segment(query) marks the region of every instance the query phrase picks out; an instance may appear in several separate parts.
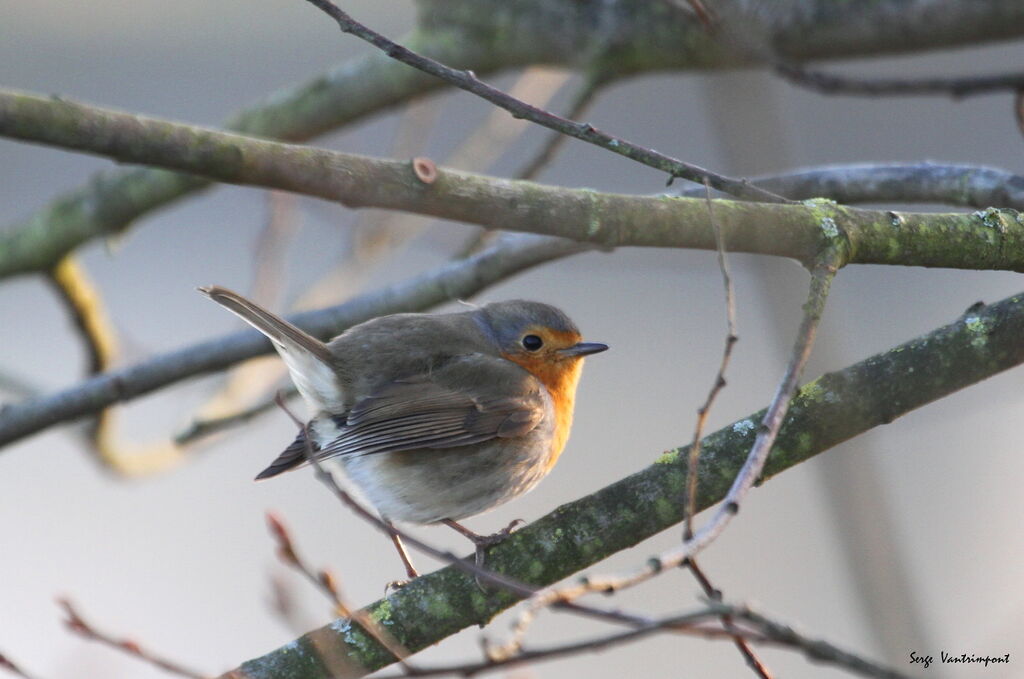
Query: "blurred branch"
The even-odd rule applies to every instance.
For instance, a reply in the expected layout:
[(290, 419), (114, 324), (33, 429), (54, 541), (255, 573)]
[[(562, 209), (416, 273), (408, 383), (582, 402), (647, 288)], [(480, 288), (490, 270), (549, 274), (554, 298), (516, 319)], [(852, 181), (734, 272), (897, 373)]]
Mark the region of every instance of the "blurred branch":
[[(75, 255), (71, 254), (63, 258), (50, 274), (49, 280), (75, 326), (88, 357), (87, 375), (92, 376), (112, 369), (118, 352), (115, 331), (108, 317), (100, 294)], [(118, 434), (116, 411), (111, 408), (104, 408), (95, 413), (84, 433), (93, 458), (107, 471), (122, 476), (135, 476), (151, 474), (165, 470), (182, 460), (182, 451), (171, 443), (163, 441), (151, 444), (131, 446), (120, 440)]]
[[(176, 445), (183, 446), (228, 429), (244, 424), (254, 418), (276, 407), (276, 396), (270, 396), (248, 407), (235, 410), (226, 415), (205, 417), (200, 415), (195, 417), (179, 432), (174, 436), (173, 441)], [(291, 398), (297, 395), (297, 391), (293, 386), (284, 390), (283, 394), (285, 398)]]
[(282, 561), (301, 573), (305, 578), (332, 601), (337, 616), (351, 619), (358, 624), (379, 643), (397, 658), (400, 665), (407, 670), (414, 669), (404, 661), (410, 654), (375, 620), (364, 611), (352, 609), (342, 596), (336, 579), (331, 572), (325, 569), (314, 570), (299, 556), (290, 533), (282, 521), (273, 513), (267, 513), (268, 525), (278, 547), (277, 554)]
[[(552, 132), (539, 150), (515, 176), (515, 179), (526, 180), (533, 180), (548, 166), (562, 148), (567, 137), (557, 132)], [(564, 117), (574, 121), (588, 109), (605, 83), (603, 78), (595, 74), (588, 74), (583, 83), (572, 95), (572, 99)], [(484, 247), (500, 233), (484, 229), (469, 237), (456, 256), (464, 257)]]
[(0, 392), (6, 392), (19, 399), (23, 399), (39, 396), (43, 389), (20, 376), (6, 372), (0, 372)]
[(774, 66), (776, 72), (791, 83), (825, 94), (835, 94), (869, 96), (888, 96), (931, 95), (948, 96), (958, 99), (977, 95), (1016, 91), (1024, 86), (1024, 73), (1008, 73), (1004, 74), (941, 78), (864, 78), (833, 74), (808, 68), (794, 63), (779, 63)]
[[(75, 420), (117, 402), (127, 401), (183, 379), (223, 369), (240, 361), (272, 351), (270, 343), (256, 331), (247, 330), (154, 357), (141, 363), (90, 378), (64, 391), (9, 406), (0, 411), (0, 447), (60, 422)], [(348, 327), (380, 315), (409, 311), (420, 311), (450, 300), (469, 298), (488, 286), (538, 264), (587, 250), (587, 246), (561, 239), (514, 234), (503, 239), (492, 247), (464, 260), (445, 264), (430, 272), (358, 297), (335, 307), (293, 315), (290, 320), (320, 338), (332, 337)]]
[[(147, 162), (214, 175), (222, 181), (277, 188), (338, 201), (348, 206), (398, 209), (484, 225), (492, 228), (550, 234), (608, 247), (644, 246), (716, 249), (704, 201), (676, 198), (620, 195), (503, 180), (438, 168), (436, 180), (424, 185), (407, 162), (391, 161), (277, 143), (18, 93), (0, 91), (0, 134), (104, 154), (126, 162)], [(1024, 224), (1017, 212), (988, 208), (975, 214), (919, 213), (853, 209), (822, 200), (789, 205), (719, 201), (714, 208), (726, 234), (725, 246), (728, 250), (791, 257), (809, 264), (839, 223), (852, 248), (850, 262), (959, 268), (1024, 270)]]
[(53, 288), (77, 330), (88, 359), (87, 372), (93, 374), (109, 369), (114, 362), (117, 352), (117, 343), (113, 327), (110, 322), (98, 291), (75, 256), (69, 255), (61, 260), (52, 271), (49, 279)]
[[(963, 317), (928, 334), (805, 385), (794, 399), (761, 477), (765, 480), (843, 441), (998, 372), (1024, 362), (1024, 296), (1016, 296), (989, 306), (972, 307)], [(577, 501), (562, 506), (489, 550), (486, 563), (496, 572), (540, 586), (554, 583), (679, 522), (683, 512), (678, 499), (687, 481), (687, 451), (684, 447), (665, 454), (649, 467)], [(486, 595), (473, 585), (473, 576), (452, 566), (418, 578), (397, 592), (365, 608), (413, 653), (469, 626), (483, 624), (519, 599), (505, 590)], [(287, 669), (310, 679), (327, 677), (316, 649), (329, 648), (338, 654), (358, 658), (361, 666), (374, 670), (387, 663), (392, 656), (366, 635), (328, 625), (302, 637), (283, 648), (241, 665), (234, 676), (267, 677)], [(746, 456), (764, 416), (763, 410), (704, 438), (697, 508), (706, 508), (725, 497)]]
[[(593, 73), (584, 76), (584, 81), (574, 93), (563, 117), (571, 121), (576, 121), (589, 110), (599, 92), (607, 85), (607, 81), (601, 74)], [(516, 179), (533, 180), (547, 167), (564, 145), (568, 137), (558, 132), (553, 132), (548, 137), (537, 154), (521, 169), (516, 174)]]
[(22, 679), (34, 679), (34, 677), (23, 670), (6, 656), (0, 652), (0, 668)]
[(58, 603), (63, 608), (66, 615), (65, 625), (72, 631), (88, 639), (94, 640), (121, 651), (151, 665), (167, 672), (192, 679), (203, 679), (207, 676), (187, 668), (176, 662), (154, 654), (143, 648), (135, 641), (125, 638), (118, 638), (98, 630), (83, 619), (79, 613), (68, 599), (59, 599)]

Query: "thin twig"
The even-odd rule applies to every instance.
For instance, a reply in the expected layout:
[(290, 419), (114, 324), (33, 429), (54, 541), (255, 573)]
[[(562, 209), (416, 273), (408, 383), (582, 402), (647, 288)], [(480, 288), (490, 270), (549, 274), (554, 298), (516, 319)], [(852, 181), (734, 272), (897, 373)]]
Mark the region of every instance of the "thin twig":
[(957, 99), (980, 95), (1019, 90), (1024, 86), (1024, 73), (1016, 73), (944, 78), (862, 78), (833, 74), (815, 70), (791, 62), (775, 63), (774, 69), (777, 73), (794, 84), (826, 94), (869, 96), (891, 96), (928, 95), (949, 96)]
[(34, 679), (33, 675), (28, 674), (5, 655), (0, 652), (0, 668), (14, 675), (23, 679)]
[[(589, 73), (584, 76), (584, 80), (572, 97), (563, 117), (568, 120), (575, 122), (589, 110), (595, 100), (597, 95), (608, 82), (600, 73)], [(516, 179), (533, 180), (548, 166), (562, 148), (568, 137), (559, 131), (555, 131), (549, 135), (540, 149), (515, 175)]]
[(415, 670), (405, 659), (411, 655), (409, 651), (367, 613), (359, 609), (353, 609), (343, 598), (336, 577), (327, 569), (315, 570), (308, 566), (299, 555), (289, 532), (279, 517), (268, 511), (267, 519), (270, 530), (278, 545), (277, 554), (282, 561), (297, 570), (319, 590), (325, 594), (332, 602), (338, 615), (352, 620), (362, 626), (375, 640), (396, 657), (399, 664), (409, 672)]
[[(258, 416), (276, 407), (276, 397), (268, 397), (246, 408), (235, 411), (225, 415), (214, 417), (203, 417), (198, 415), (173, 437), (174, 443), (181, 446), (188, 445), (206, 437), (245, 423)], [(289, 399), (299, 394), (293, 385), (281, 391), (285, 398)]]
[(67, 598), (60, 598), (57, 602), (64, 610), (67, 617), (64, 622), (69, 629), (87, 638), (104, 644), (119, 650), (170, 673), (194, 679), (204, 679), (208, 676), (192, 670), (176, 662), (154, 654), (144, 649), (135, 641), (125, 638), (118, 638), (100, 631), (84, 620), (72, 604)]
[[(534, 180), (550, 163), (561, 149), (567, 137), (559, 132), (552, 132), (537, 153), (516, 173), (515, 178), (522, 180)], [(575, 92), (565, 115), (566, 119), (575, 120), (587, 111), (606, 81), (599, 74), (588, 74), (580, 88)], [(455, 257), (461, 259), (483, 248), (499, 235), (499, 231), (481, 229), (467, 240)]]
[[(507, 655), (496, 655), (483, 661), (459, 663), (443, 666), (421, 667), (411, 673), (381, 675), (380, 679), (397, 679), (408, 676), (425, 677), (449, 675), (471, 676), (525, 663), (552, 659), (601, 649), (646, 637), (658, 633), (675, 633), (715, 640), (738, 639), (746, 643), (768, 644), (801, 651), (808, 659), (876, 679), (906, 679), (906, 675), (841, 649), (826, 641), (811, 638), (797, 632), (789, 626), (752, 611), (748, 607), (730, 605), (712, 599), (703, 610), (651, 620), (648, 624), (629, 630), (569, 643), (534, 649), (526, 649)], [(735, 625), (728, 629), (700, 625), (710, 617), (742, 621), (753, 629), (740, 628)]]
[[(749, 643), (740, 633), (733, 635), (733, 643), (740, 652), (748, 665), (762, 679), (772, 679), (772, 673), (754, 651)], [(714, 587), (694, 558), (685, 560), (684, 565), (699, 583), (707, 598), (716, 602), (722, 602), (722, 592)], [(724, 629), (728, 631), (734, 631), (733, 620), (732, 616), (724, 612), (720, 617)]]
[(725, 372), (731, 358), (733, 349), (738, 339), (736, 327), (735, 291), (732, 282), (721, 229), (714, 216), (709, 184), (705, 183), (705, 197), (710, 224), (715, 236), (718, 263), (724, 284), (727, 327), (727, 332), (721, 360), (714, 382), (703, 405), (699, 409), (690, 450), (687, 483), (684, 505), (684, 541), (693, 537), (692, 521), (696, 511), (698, 480), (698, 466), (701, 449), (701, 442), (709, 411), (717, 395), (726, 385)]
[(534, 649), (525, 649), (511, 655), (489, 658), (483, 661), (459, 663), (444, 666), (422, 667), (411, 673), (384, 675), (378, 679), (399, 679), (404, 676), (424, 677), (450, 675), (472, 676), (512, 666), (599, 650), (620, 644), (641, 639), (656, 633), (676, 632), (709, 638), (723, 637), (722, 630), (696, 626), (702, 622), (719, 616), (716, 612), (700, 611), (658, 619), (640, 627), (580, 641)]
[(718, 609), (720, 613), (745, 622), (751, 625), (773, 643), (777, 643), (802, 650), (808, 659), (818, 662), (831, 664), (857, 674), (876, 679), (906, 679), (908, 675), (891, 668), (886, 667), (839, 648), (824, 640), (810, 638), (798, 632), (788, 625), (772, 620), (744, 606), (732, 606), (717, 602), (711, 602), (711, 606)]
[(714, 188), (738, 197), (768, 202), (789, 202), (783, 198), (745, 182), (724, 176), (607, 134), (586, 123), (577, 123), (521, 101), (479, 80), (473, 72), (453, 69), (439, 62), (405, 48), (353, 19), (329, 0), (307, 0), (333, 18), (343, 32), (353, 35), (375, 46), (390, 57), (478, 96), (508, 111), (516, 118), (524, 118), (548, 128), (619, 154), (666, 173), (672, 178), (681, 178), (697, 182), (707, 179)]

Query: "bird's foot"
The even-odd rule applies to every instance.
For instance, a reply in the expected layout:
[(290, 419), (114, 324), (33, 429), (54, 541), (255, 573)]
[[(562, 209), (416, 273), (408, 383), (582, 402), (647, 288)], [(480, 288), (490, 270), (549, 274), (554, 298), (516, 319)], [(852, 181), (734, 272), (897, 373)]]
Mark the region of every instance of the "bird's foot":
[(385, 586), (385, 597), (388, 597), (400, 590), (409, 584), (412, 580), (394, 580), (389, 582)]
[[(511, 522), (504, 528), (492, 534), (486, 535), (480, 535), (453, 520), (447, 519), (442, 522), (455, 530), (471, 541), (475, 547), (475, 565), (479, 568), (484, 568), (486, 549), (502, 542), (508, 538), (520, 524), (526, 524), (522, 519), (517, 519)], [(476, 577), (477, 585), (484, 589), (478, 574)]]

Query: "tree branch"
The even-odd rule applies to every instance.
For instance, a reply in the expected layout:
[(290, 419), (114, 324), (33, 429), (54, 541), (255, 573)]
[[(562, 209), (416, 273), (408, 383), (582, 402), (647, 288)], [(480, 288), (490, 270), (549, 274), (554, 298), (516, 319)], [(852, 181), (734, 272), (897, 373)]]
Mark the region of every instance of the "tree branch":
[[(0, 135), (106, 155), (122, 162), (146, 163), (201, 173), (226, 182), (286, 190), (341, 202), (347, 206), (397, 209), (483, 225), (492, 228), (550, 234), (607, 247), (646, 246), (709, 249), (717, 248), (703, 200), (622, 195), (504, 180), (439, 168), (436, 179), (427, 185), (418, 179), (410, 164), (280, 143), (91, 107), (73, 102), (0, 90)], [(901, 213), (847, 208), (825, 200), (793, 205), (717, 201), (715, 211), (726, 235), (726, 249), (797, 258), (809, 266), (840, 223), (851, 245), (850, 263), (859, 263), (1024, 271), (1024, 219), (1016, 212), (989, 208), (974, 214)], [(0, 247), (0, 274), (14, 266), (25, 253)]]
[(971, 96), (1015, 91), (1024, 87), (1024, 73), (1012, 73), (958, 77), (934, 78), (865, 78), (841, 75), (809, 69), (801, 65), (789, 63), (780, 63), (775, 66), (776, 73), (795, 84), (825, 94), (835, 94), (869, 96), (889, 96), (932, 95), (949, 96), (957, 99)]
[[(805, 385), (796, 396), (765, 468), (766, 479), (856, 435), (901, 416), (911, 410), (1024, 361), (1024, 298), (1023, 294), (989, 306), (973, 307), (958, 320), (923, 336)], [(563, 506), (516, 533), (488, 552), (488, 568), (538, 586), (554, 583), (681, 521), (683, 511), (678, 500), (687, 479), (687, 449), (678, 449), (662, 455), (653, 465), (593, 494)], [(423, 577), (364, 609), (387, 627), (403, 646), (415, 652), (473, 624), (483, 624), (517, 600), (506, 591), (485, 595), (474, 585), (472, 577), (450, 566)], [(254, 679), (287, 676), (315, 679), (327, 677), (318, 654), (328, 648), (333, 656), (348, 656), (367, 669), (379, 668), (392, 656), (345, 621), (337, 621), (224, 675)], [(698, 507), (705, 508), (724, 498), (755, 437), (762, 411), (704, 438), (701, 461)]]

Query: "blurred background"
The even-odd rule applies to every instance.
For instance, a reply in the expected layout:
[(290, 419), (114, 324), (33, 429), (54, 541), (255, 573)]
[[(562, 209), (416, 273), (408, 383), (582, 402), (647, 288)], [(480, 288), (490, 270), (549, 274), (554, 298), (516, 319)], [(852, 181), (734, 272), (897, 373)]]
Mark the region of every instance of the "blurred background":
[[(36, 677), (158, 677), (160, 671), (66, 632), (54, 598), (68, 595), (91, 622), (210, 674), (222, 672), (331, 620), (328, 602), (276, 561), (263, 514), (278, 511), (311, 564), (333, 568), (352, 603), (370, 603), (403, 571), (389, 543), (339, 505), (305, 470), (257, 485), (250, 479), (294, 437), (291, 421), (275, 411), (198, 448), (195, 455), (167, 473), (136, 480), (117, 478), (94, 463), (76, 426), (52, 429), (0, 451), (0, 650)], [(910, 672), (909, 653), (1011, 654), (1010, 666), (935, 668), (947, 676), (1019, 677), (1024, 611), (1020, 422), (1024, 373), (1016, 369), (934, 404), (793, 468), (753, 492), (731, 529), (701, 557), (705, 570), (729, 600), (746, 602), (817, 637)], [(713, 253), (626, 249), (578, 256), (535, 269), (485, 291), (475, 302), (525, 296), (555, 304), (568, 311), (590, 340), (609, 343), (613, 350), (587, 361), (572, 440), (555, 471), (531, 495), (468, 522), (478, 532), (491, 532), (514, 518), (532, 519), (650, 464), (663, 450), (689, 442), (697, 409), (712, 383), (726, 330), (721, 279)], [(0, 84), (215, 127), (237, 109), (369, 49), (303, 2), (93, 1), (88, 3), (6, 2), (0, 24)], [(978, 163), (1024, 174), (1024, 145), (1007, 94), (968, 99), (827, 97), (795, 88), (764, 72), (648, 75), (603, 91), (586, 120), (612, 133), (726, 174), (747, 175), (829, 163), (886, 161)], [(239, 329), (238, 321), (194, 292), (196, 285), (215, 283), (252, 291), (271, 204), (263, 190), (221, 187), (146, 217), (123, 237), (85, 247), (80, 260), (98, 287), (120, 337), (122, 365)], [(806, 379), (837, 369), (953, 320), (976, 300), (995, 301), (1024, 289), (1016, 274), (852, 266), (838, 276)], [(743, 417), (767, 404), (795, 330), (808, 278), (794, 261), (733, 255), (740, 341), (708, 430)], [(51, 289), (40, 277), (20, 277), (0, 284), (0, 374), (46, 393), (79, 381), (87, 356)], [(276, 201), (287, 218), (270, 267), (279, 286), (267, 303), (282, 310), (368, 240), (367, 216), (303, 197)], [(660, 637), (605, 652), (514, 670), (509, 677), (619, 676), (631, 669), (706, 677), (751, 676), (729, 643)], [(391, 154), (396, 134), (413, 132), (422, 153), (443, 162), (492, 111), (467, 93), (430, 98), (412, 128), (393, 112), (316, 141), (329, 148), (380, 156)], [(0, 228), (14, 224), (111, 162), (0, 139)], [(474, 233), (465, 225), (409, 220), (415, 235), (389, 247), (387, 258), (348, 269), (335, 294), (355, 294), (442, 264)], [(119, 409), (118, 436), (130, 445), (153, 444), (179, 431), (221, 384), (215, 377), (190, 381)], [(621, 192), (653, 193), (665, 190), (662, 174), (572, 140), (540, 181)], [(860, 75), (971, 74), (1004, 70), (1022, 62), (1021, 44), (1006, 44), (916, 56), (844, 62), (832, 68)], [(660, 613), (696, 605), (698, 590), (687, 573), (679, 571), (619, 597), (621, 605)], [(414, 23), (411, 5), (352, 0), (345, 9), (388, 35), (400, 36)], [(576, 638), (601, 629), (596, 623), (547, 612), (530, 632), (534, 642)], [(781, 677), (841, 677), (787, 650), (763, 649), (761, 656)], [(590, 570), (607, 573), (629, 568), (678, 541), (673, 529)], [(535, 154), (546, 134), (530, 129), (486, 172), (508, 176)], [(480, 631), (474, 628), (423, 653), (424, 662), (476, 657)], [(418, 528), (416, 534), (436, 544), (468, 552), (463, 540), (444, 528)], [(294, 599), (290, 621), (273, 611), (274, 581)], [(509, 619), (506, 613), (485, 634), (503, 640)], [(563, 91), (549, 105), (560, 111), (569, 99)]]

